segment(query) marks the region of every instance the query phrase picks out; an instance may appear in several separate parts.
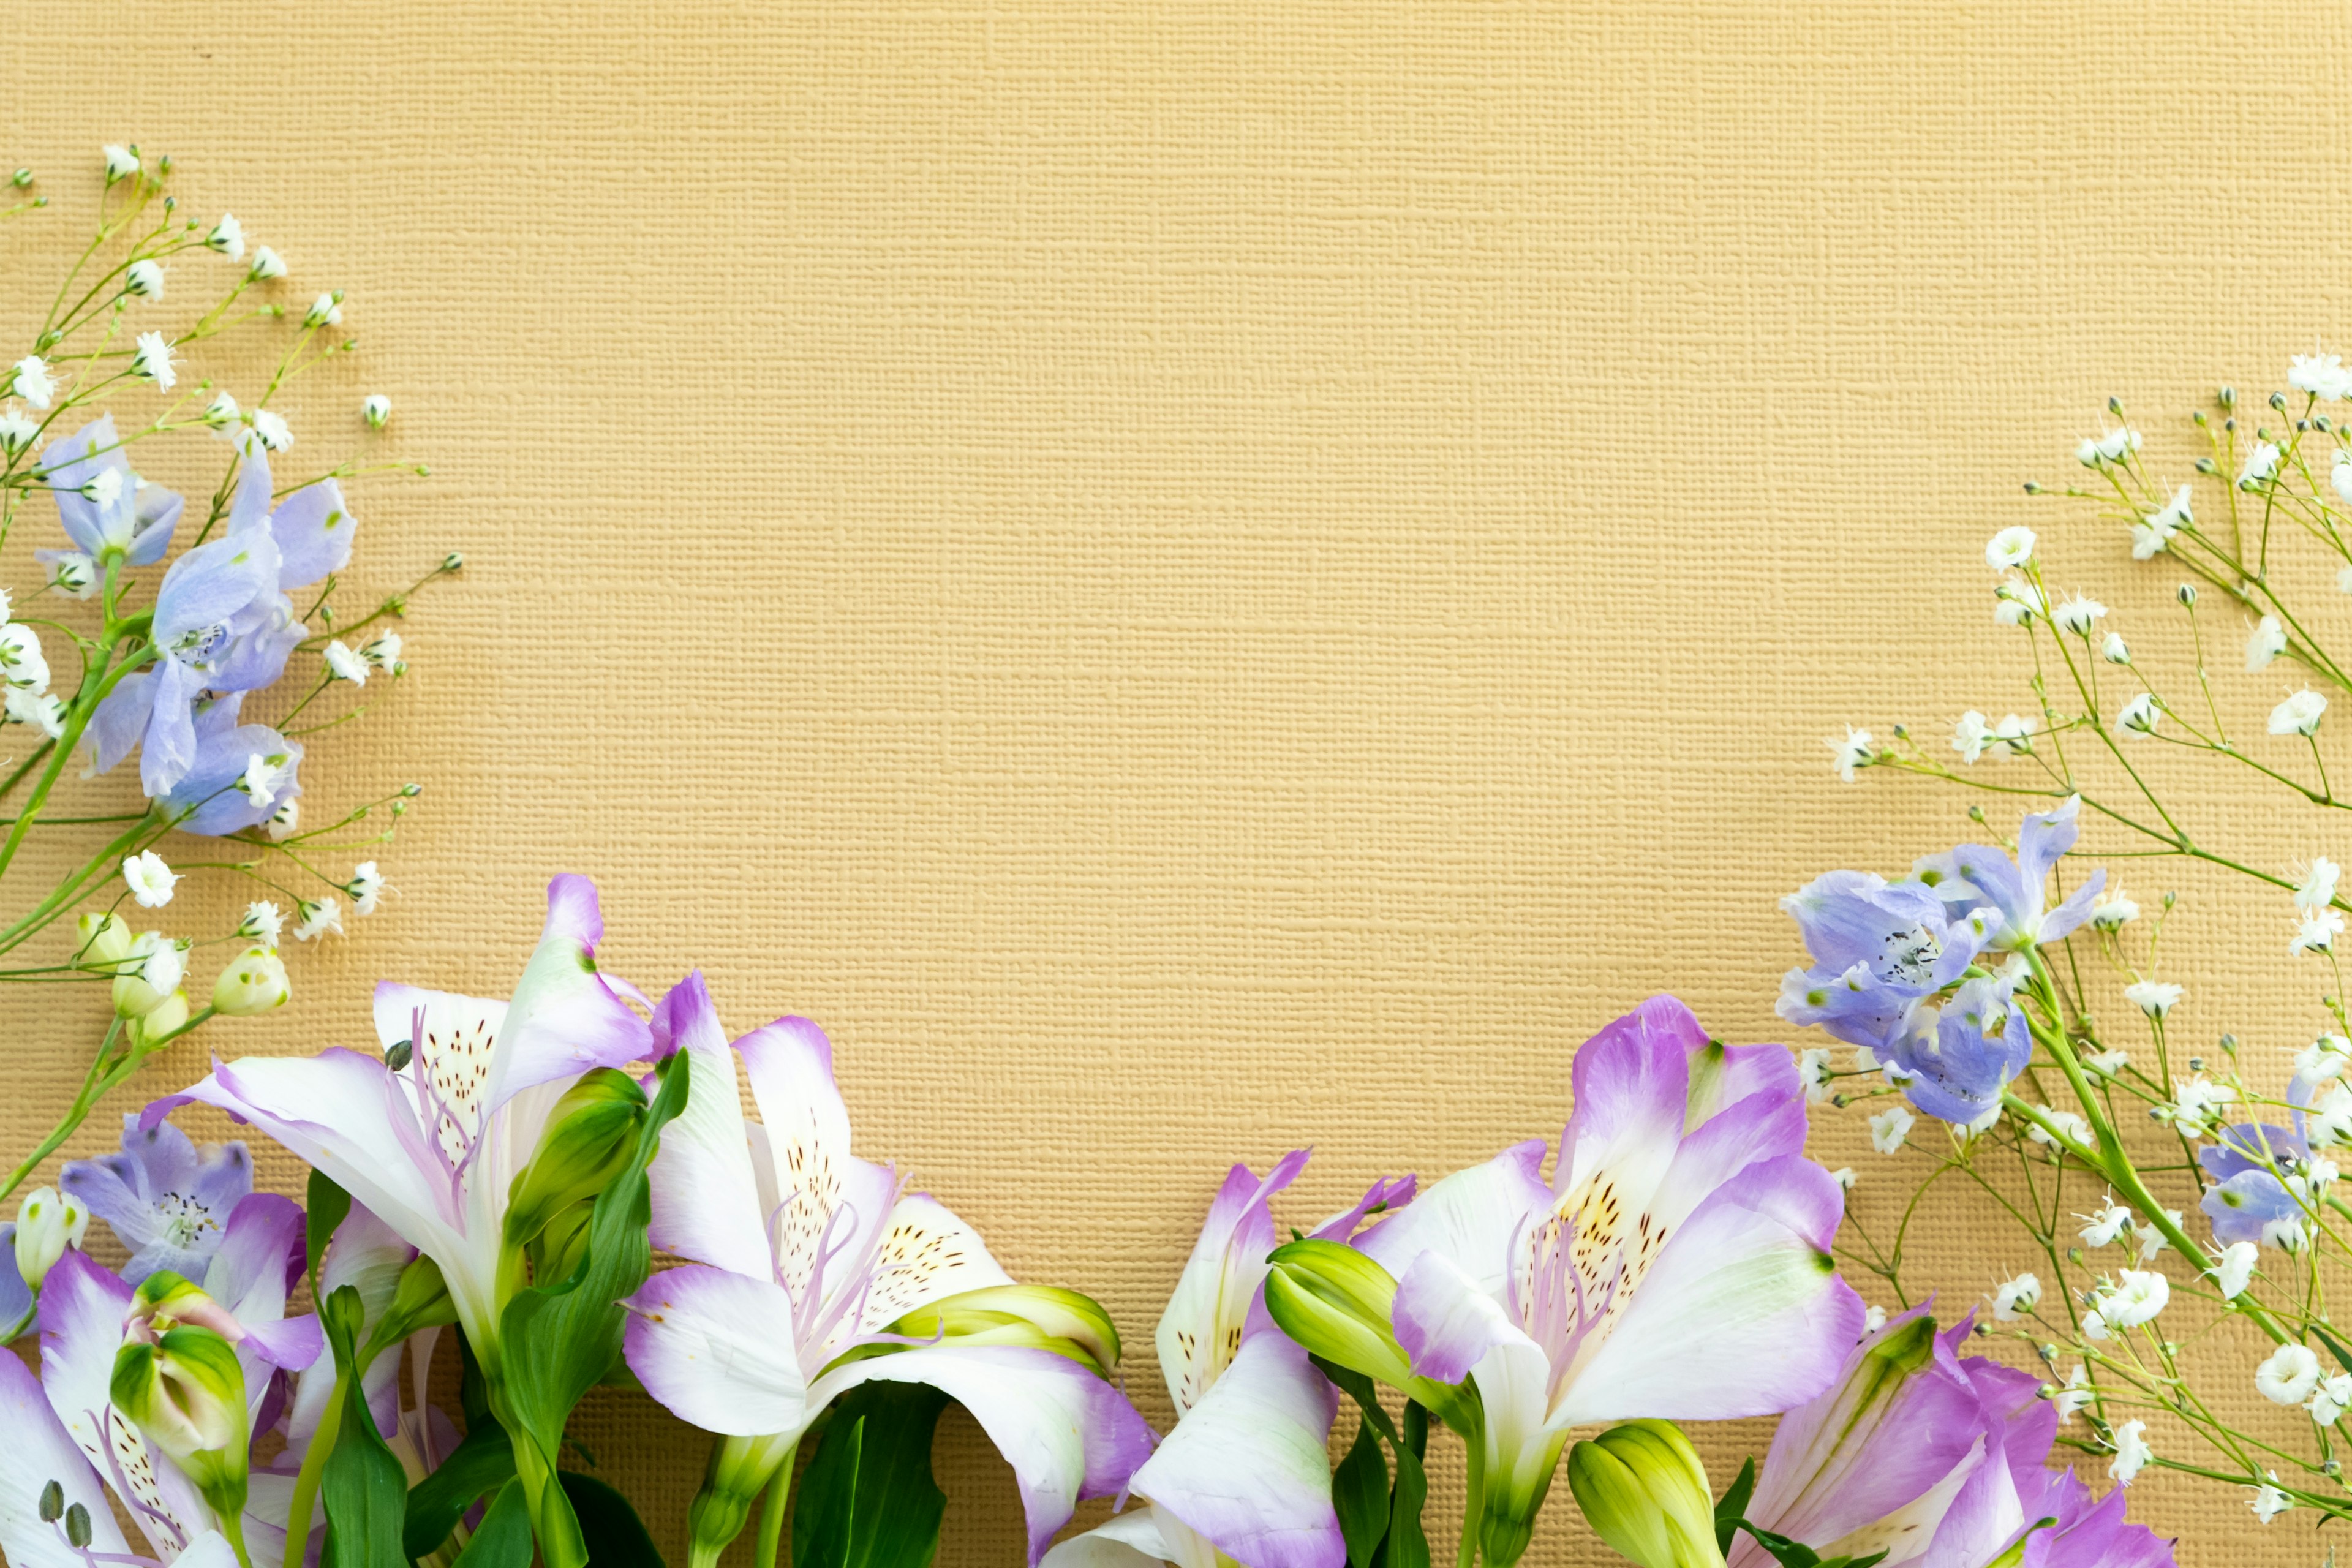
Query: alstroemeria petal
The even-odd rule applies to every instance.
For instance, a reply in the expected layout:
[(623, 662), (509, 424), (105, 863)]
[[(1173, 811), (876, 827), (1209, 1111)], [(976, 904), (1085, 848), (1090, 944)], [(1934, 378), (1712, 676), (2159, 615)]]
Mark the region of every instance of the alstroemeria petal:
[(595, 888), (587, 878), (565, 873), (553, 879), (549, 887), (549, 912), (541, 941), (514, 990), (498, 1034), (488, 1100), (492, 1112), (520, 1090), (602, 1067), (619, 1068), (650, 1054), (651, 1032), (596, 969), (594, 952), (604, 931)]
[(1131, 1487), (1234, 1559), (1263, 1568), (1340, 1568), (1347, 1552), (1331, 1500), (1328, 1436), (1338, 1405), (1332, 1385), (1308, 1363), (1305, 1352), (1276, 1331), (1250, 1335), (1222, 1375), (1131, 1479)]
[(810, 1405), (820, 1409), (848, 1388), (869, 1380), (933, 1385), (964, 1405), (1013, 1469), (1029, 1529), (1029, 1561), (1034, 1563), (1082, 1498), (1109, 1495), (1121, 1489), (1150, 1451), (1150, 1431), (1117, 1389), (1074, 1362), (1048, 1351), (1016, 1347), (962, 1347), (942, 1343), (854, 1362), (824, 1373), (810, 1389)]
[(659, 1151), (650, 1171), (653, 1245), (684, 1258), (741, 1274), (765, 1276), (772, 1270), (772, 1260), (739, 1094), (735, 1059), (701, 974), (697, 971), (674, 986), (656, 1010), (652, 1028), (656, 1055), (681, 1048), (690, 1055), (688, 1106), (662, 1133)]
[(94, 1469), (58, 1421), (29, 1370), (15, 1354), (0, 1354), (0, 1430), (6, 1431), (7, 1462), (0, 1465), (0, 1551), (14, 1568), (87, 1568), (82, 1554), (69, 1546), (61, 1529), (39, 1518), (41, 1494), (51, 1480), (59, 1483), (67, 1508), (79, 1504), (89, 1513), (92, 1533), (90, 1547), (99, 1553), (127, 1553), (128, 1549)]
[(1393, 1327), (1400, 1348), (1406, 1352), (1413, 1374), (1449, 1384), (1461, 1383), (1492, 1348), (1504, 1343), (1534, 1346), (1526, 1334), (1510, 1322), (1502, 1303), (1447, 1256), (1430, 1250), (1415, 1259), (1399, 1279), (1393, 1307)]
[(1632, 1418), (1717, 1419), (1780, 1411), (1817, 1394), (1831, 1383), (1862, 1328), (1864, 1307), (1835, 1273), (1828, 1245), (1843, 1213), (1842, 1192), (1826, 1172), (1798, 1156), (1786, 1156), (1753, 1164), (1700, 1205), (1666, 1243), (1612, 1331), (1578, 1371), (1555, 1415), (1570, 1426)]
[(1274, 1194), (1287, 1186), (1307, 1162), (1307, 1150), (1288, 1152), (1263, 1180), (1240, 1163), (1228, 1171), (1155, 1331), (1155, 1350), (1180, 1419), (1214, 1382), (1239, 1345), (1254, 1299), (1267, 1272), (1266, 1258), (1276, 1243), (1268, 1205)]
[[(848, 1117), (833, 1077), (830, 1042), (816, 1025), (803, 1017), (784, 1017), (735, 1041), (755, 1099), (782, 1212), (776, 1223), (775, 1267), (782, 1280), (793, 1291), (805, 1290), (814, 1269), (826, 1226), (842, 1198), (851, 1157)], [(869, 1226), (880, 1216), (864, 1216)]]
[[(1182, 1568), (1214, 1568), (1206, 1542), (1179, 1542), (1170, 1539), (1185, 1527), (1146, 1502), (1121, 1512), (1097, 1528), (1055, 1545), (1045, 1556), (1039, 1568), (1148, 1568), (1162, 1563), (1178, 1563)], [(1194, 1555), (1184, 1555), (1189, 1547)]]
[(656, 1274), (626, 1304), (632, 1314), (625, 1333), (625, 1360), (652, 1396), (678, 1417), (709, 1433), (755, 1437), (797, 1431), (810, 1414), (809, 1392), (793, 1342), (793, 1303), (784, 1290), (772, 1282), (698, 1264)]
[(978, 1231), (927, 1194), (909, 1194), (891, 1207), (870, 1289), (858, 1316), (859, 1332), (877, 1332), (907, 1313), (941, 1299), (970, 1290), (1015, 1283), (991, 1255)]
[(1424, 1251), (1439, 1251), (1479, 1281), (1481, 1288), (1498, 1295), (1505, 1289), (1510, 1247), (1528, 1212), (1547, 1206), (1551, 1195), (1538, 1173), (1548, 1145), (1536, 1139), (1512, 1147), (1486, 1163), (1457, 1172), (1435, 1183), (1408, 1205), (1362, 1233), (1357, 1249), (1399, 1276)]

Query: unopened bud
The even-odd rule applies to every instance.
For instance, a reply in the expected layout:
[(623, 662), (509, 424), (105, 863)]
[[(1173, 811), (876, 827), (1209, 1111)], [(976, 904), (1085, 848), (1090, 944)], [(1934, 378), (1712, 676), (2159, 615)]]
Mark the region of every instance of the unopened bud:
[(212, 1329), (184, 1323), (171, 1328), (150, 1343), (133, 1339), (118, 1351), (109, 1389), (113, 1405), (186, 1473), (215, 1512), (232, 1519), (242, 1514), (246, 1503), (249, 1430), (245, 1383), (235, 1346)]
[(134, 938), (130, 928), (119, 914), (83, 914), (79, 921), (79, 962), (82, 967), (104, 973), (113, 973), (115, 965), (131, 952)]
[(29, 1194), (18, 1207), (14, 1241), (16, 1268), (26, 1284), (37, 1290), (68, 1247), (79, 1247), (86, 1233), (89, 1215), (81, 1201), (45, 1185)]
[(1058, 1288), (1013, 1285), (966, 1291), (919, 1308), (893, 1322), (888, 1331), (913, 1339), (972, 1345), (1015, 1344), (1045, 1349), (1061, 1354), (1107, 1377), (1114, 1373), (1122, 1348), (1115, 1327), (1102, 1306), (1080, 1293)]
[(185, 992), (174, 992), (144, 1016), (129, 1021), (129, 1030), (135, 1041), (143, 1047), (160, 1042), (187, 1026), (193, 1014)]
[(1589, 1521), (1610, 1546), (1643, 1568), (1722, 1568), (1725, 1559), (1717, 1545), (1711, 1492), (1703, 1462), (1677, 1428), (1663, 1420), (1638, 1420), (1612, 1428), (1596, 1438), (1574, 1444), (1567, 1458), (1570, 1489)]
[(512, 1188), (504, 1232), (506, 1246), (517, 1248), (532, 1241), (561, 1211), (593, 1198), (629, 1163), (646, 1101), (644, 1092), (626, 1074), (609, 1068), (589, 1071), (570, 1088), (551, 1110), (530, 1163)]
[(113, 1005), (118, 1015), (126, 1018), (142, 1018), (158, 1009), (176, 992), (185, 974), (184, 952), (177, 943), (152, 931), (134, 938), (123, 957), (114, 964)]
[(362, 419), (371, 428), (383, 429), (392, 410), (391, 399), (382, 395), (371, 395), (364, 399), (362, 405)]
[(213, 990), (213, 1006), (217, 1013), (231, 1017), (254, 1016), (276, 1008), (289, 1000), (290, 991), (286, 967), (273, 947), (256, 945), (245, 950), (221, 971)]

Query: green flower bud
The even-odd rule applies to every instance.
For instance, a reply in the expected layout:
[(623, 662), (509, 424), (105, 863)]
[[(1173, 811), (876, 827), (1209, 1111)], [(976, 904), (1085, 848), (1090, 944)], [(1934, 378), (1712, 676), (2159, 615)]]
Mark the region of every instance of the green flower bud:
[(242, 1513), (246, 1502), (249, 1434), (245, 1383), (235, 1348), (220, 1334), (208, 1328), (181, 1322), (152, 1342), (131, 1341), (119, 1350), (109, 1389), (112, 1404), (185, 1471), (217, 1516), (233, 1520)]
[(426, 1328), (449, 1325), (457, 1321), (456, 1308), (439, 1267), (431, 1258), (420, 1255), (401, 1271), (393, 1300), (380, 1320), (370, 1340), (376, 1346), (388, 1346)]
[(1399, 1389), (1431, 1411), (1457, 1434), (1476, 1432), (1481, 1417), (1477, 1395), (1467, 1384), (1453, 1384), (1413, 1374), (1391, 1328), (1396, 1281), (1381, 1265), (1353, 1248), (1335, 1241), (1309, 1238), (1288, 1243), (1270, 1254), (1271, 1269), (1265, 1285), (1268, 1311), (1286, 1335), (1315, 1356)]
[(20, 1205), (16, 1221), (15, 1265), (26, 1284), (37, 1291), (48, 1272), (69, 1247), (79, 1247), (89, 1223), (89, 1212), (80, 1202), (45, 1185), (28, 1195)]
[(614, 1068), (598, 1068), (582, 1077), (551, 1109), (531, 1159), (511, 1184), (504, 1241), (510, 1249), (531, 1243), (565, 1208), (593, 1199), (631, 1160), (646, 1105), (646, 1095), (627, 1075)]
[(1662, 1420), (1639, 1420), (1612, 1428), (1596, 1438), (1576, 1443), (1567, 1456), (1570, 1487), (1587, 1519), (1610, 1547), (1644, 1568), (1723, 1568), (1725, 1558), (1717, 1545), (1711, 1490), (1701, 1458), (1675, 1426)]
[(142, 1016), (130, 1019), (129, 1030), (134, 1040), (143, 1046), (161, 1040), (187, 1025), (191, 1016), (191, 1008), (184, 992), (175, 992), (167, 996)]
[(966, 1291), (918, 1309), (894, 1322), (888, 1331), (911, 1338), (969, 1345), (1015, 1344), (1045, 1349), (1067, 1357), (1108, 1378), (1114, 1372), (1122, 1348), (1116, 1330), (1104, 1308), (1082, 1293), (1051, 1287), (1012, 1285)]
[(221, 971), (213, 990), (213, 1006), (217, 1013), (231, 1017), (255, 1016), (281, 1005), (289, 999), (290, 990), (284, 964), (273, 947), (259, 945), (248, 947)]
[(79, 923), (80, 946), (79, 962), (83, 968), (111, 973), (115, 965), (131, 952), (133, 940), (131, 930), (119, 914), (91, 914), (81, 915)]

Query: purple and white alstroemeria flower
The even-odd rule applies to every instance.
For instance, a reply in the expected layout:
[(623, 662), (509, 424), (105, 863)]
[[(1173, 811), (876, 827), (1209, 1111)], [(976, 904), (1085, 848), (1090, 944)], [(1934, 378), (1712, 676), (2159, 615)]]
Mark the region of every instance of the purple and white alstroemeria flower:
[(2077, 839), (2080, 796), (2072, 796), (2050, 812), (2024, 816), (2018, 835), (2018, 857), (2013, 862), (2002, 849), (1980, 845), (1963, 845), (1945, 854), (1925, 858), (1915, 864), (1914, 878), (1936, 892), (1955, 919), (1986, 904), (1998, 910), (2003, 920), (1994, 945), (2021, 952), (2064, 938), (2086, 921), (2106, 880), (2104, 868), (2095, 870), (2054, 909), (2046, 907), (2050, 873)]
[(1550, 1185), (1540, 1177), (1546, 1145), (1535, 1140), (1440, 1182), (1363, 1237), (1359, 1248), (1397, 1279), (1392, 1331), (1415, 1375), (1444, 1384), (1475, 1383), (1483, 1411), (1476, 1465), (1490, 1552), (1514, 1561), (1547, 1490), (1571, 1426), (1638, 1418), (1713, 1419), (1775, 1413), (1815, 1395), (1830, 1383), (1863, 1328), (1864, 1304), (1834, 1272), (1829, 1247), (1843, 1211), (1837, 1181), (1801, 1154), (1807, 1128), (1803, 1090), (1791, 1055), (1780, 1046), (1730, 1047), (1711, 1040), (1681, 1002), (1659, 996), (1600, 1031), (1573, 1058), (1574, 1100)]
[[(1972, 1324), (1966, 1319), (1939, 1335), (1921, 1307), (1889, 1321), (1853, 1348), (1833, 1386), (1782, 1417), (1744, 1514), (1748, 1521), (1831, 1557), (1885, 1552), (1883, 1568), (1975, 1568), (2003, 1560), (2035, 1568), (2158, 1568), (2172, 1562), (2169, 1546), (2122, 1519), (2122, 1488), (2097, 1504), (2070, 1471), (2044, 1468), (2059, 1420), (2035, 1378), (1984, 1358), (1958, 1358)], [(1752, 1535), (1741, 1531), (1728, 1553), (1729, 1568), (1768, 1568), (1773, 1559)], [(2003, 1557), (2023, 1537), (2020, 1557)]]
[[(6, 1458), (0, 1464), (0, 1552), (14, 1568), (238, 1568), (235, 1551), (217, 1531), (205, 1529), (148, 1557), (131, 1552), (91, 1460), (66, 1430), (30, 1371), (13, 1354), (0, 1356), (0, 1431), (6, 1434)], [(87, 1549), (72, 1545), (63, 1518), (45, 1522), (41, 1516), (41, 1497), (52, 1481), (59, 1488), (59, 1513), (79, 1507), (91, 1532)], [(127, 1503), (131, 1497), (120, 1461), (112, 1461), (108, 1471)], [(132, 1510), (144, 1528), (150, 1517), (134, 1505)]]
[[(163, 559), (184, 507), (181, 496), (142, 481), (133, 472), (110, 413), (46, 447), (35, 471), (57, 501), (61, 524), (77, 552), (97, 563), (112, 552), (132, 566), (151, 565)], [(68, 552), (44, 549), (36, 555), (45, 565)]]
[[(111, 1485), (159, 1559), (170, 1563), (215, 1526), (212, 1515), (194, 1482), (112, 1405), (110, 1384), (134, 1304), (134, 1288), (79, 1253), (68, 1253), (49, 1274), (40, 1295), (41, 1391), (82, 1457)], [(174, 1306), (175, 1313), (223, 1334), (235, 1344), (243, 1371), (248, 1411), (257, 1434), (273, 1426), (285, 1397), (278, 1372), (298, 1373), (317, 1359), (324, 1340), (315, 1317), (285, 1318), (287, 1293), (301, 1271), (303, 1215), (290, 1201), (273, 1194), (250, 1194), (228, 1218), (220, 1246), (199, 1276), (190, 1278), (209, 1301)], [(247, 1545), (270, 1562), (282, 1555), (284, 1518), (293, 1482), (254, 1473), (242, 1527)]]
[(132, 1255), (121, 1274), (133, 1287), (161, 1269), (199, 1280), (222, 1245), (230, 1215), (253, 1190), (252, 1163), (242, 1142), (198, 1146), (169, 1121), (143, 1127), (138, 1114), (125, 1115), (121, 1152), (66, 1164), (58, 1185), (107, 1224)]
[[(1335, 1390), (1268, 1317), (1262, 1294), (1276, 1237), (1269, 1202), (1307, 1163), (1304, 1150), (1289, 1153), (1262, 1180), (1240, 1163), (1230, 1170), (1157, 1329), (1156, 1350), (1180, 1422), (1129, 1481), (1139, 1503), (1092, 1531), (1055, 1547), (1044, 1568), (1133, 1568), (1147, 1563), (1208, 1564), (1230, 1560), (1255, 1568), (1341, 1568), (1347, 1553), (1331, 1498), (1328, 1435), (1336, 1412)], [(1376, 1183), (1357, 1205), (1316, 1228), (1314, 1237), (1346, 1242), (1367, 1217), (1411, 1201), (1413, 1179)]]
[[(685, 1421), (730, 1440), (721, 1456), (741, 1495), (754, 1497), (833, 1399), (869, 1379), (929, 1384), (964, 1405), (1013, 1468), (1025, 1509), (1033, 1562), (1081, 1498), (1117, 1493), (1149, 1450), (1150, 1432), (1111, 1383), (1075, 1359), (1031, 1345), (964, 1345), (890, 1331), (906, 1314), (967, 1291), (1014, 1284), (971, 1226), (928, 1195), (906, 1193), (897, 1171), (853, 1156), (846, 1111), (833, 1078), (830, 1043), (807, 1019), (782, 1018), (729, 1045), (699, 975), (689, 975), (657, 1008), (656, 1035), (691, 1055), (688, 1107), (666, 1131), (652, 1173), (654, 1244), (695, 1262), (655, 1276), (630, 1301), (625, 1359), (651, 1395)], [(742, 1118), (734, 1062), (740, 1057), (761, 1118)], [(906, 1348), (845, 1361), (847, 1353), (876, 1345)]]
[(386, 1051), (406, 1062), (396, 1070), (383, 1058), (335, 1047), (308, 1058), (245, 1058), (215, 1070), (184, 1093), (148, 1108), (147, 1119), (186, 1100), (214, 1105), (255, 1126), (337, 1183), (361, 1205), (439, 1266), (467, 1336), (489, 1370), (497, 1365), (502, 1303), (498, 1278), (504, 1221), (513, 1180), (532, 1156), (549, 1112), (572, 1083), (593, 1068), (622, 1066), (647, 1056), (651, 1033), (593, 963), (603, 926), (594, 889), (584, 878), (566, 875), (551, 883), (547, 924), (509, 1001), (500, 1002), (385, 982), (376, 988), (375, 1021)]

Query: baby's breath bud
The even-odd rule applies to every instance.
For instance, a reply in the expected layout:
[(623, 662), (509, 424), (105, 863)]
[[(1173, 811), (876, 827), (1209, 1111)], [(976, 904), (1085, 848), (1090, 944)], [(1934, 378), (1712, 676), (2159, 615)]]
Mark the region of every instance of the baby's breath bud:
[(2325, 1462), (2322, 1468), (2325, 1473), (2332, 1478), (2340, 1476), (2342, 1472), (2342, 1467), (2340, 1461), (2331, 1458)]
[(129, 293), (145, 299), (160, 299), (164, 291), (164, 277), (162, 268), (154, 260), (143, 258), (132, 263), (126, 271), (125, 289)]
[(2110, 414), (2117, 417), (2121, 417), (2124, 412), (2118, 397), (2111, 395), (2107, 401), (2107, 407)]
[(2179, 603), (2184, 606), (2193, 608), (2199, 599), (2195, 585), (2189, 584), (2182, 584), (2178, 590), (2177, 596)]
[(12, 175), (12, 184), (16, 188), (21, 189), (28, 187), (34, 178), (32, 170), (28, 167), (18, 167)]
[(2176, 891), (2168, 890), (2162, 896), (2161, 901), (2164, 908), (2169, 910), (2175, 904), (2179, 896)]
[(2029, 480), (2024, 482), (2023, 489), (2028, 495), (2037, 495), (2042, 493), (2042, 488), (2038, 481)]
[(2217, 400), (2221, 406), (2226, 409), (2233, 408), (2238, 398), (2234, 387), (2224, 385), (2218, 390)]
[(382, 395), (371, 395), (364, 399), (362, 405), (362, 412), (364, 422), (372, 428), (382, 429), (388, 418), (392, 408), (390, 398)]
[(306, 313), (303, 323), (306, 328), (313, 329), (340, 324), (342, 319), (340, 305), (342, 295), (339, 290), (318, 295)]
[(402, 795), (412, 798), (421, 795), (421, 785), (412, 782), (404, 784), (401, 791)]
[(2189, 1059), (2189, 1065), (2191, 1072), (2200, 1072), (2205, 1070), (2206, 1061), (2202, 1056), (2191, 1056)]
[(2197, 472), (2210, 476), (2219, 473), (2218, 467), (2210, 457), (2201, 457), (2196, 459), (2194, 466)]
[(2225, 1053), (2235, 1056), (2239, 1042), (2233, 1033), (2225, 1033), (2220, 1037), (2219, 1046)]
[(2207, 417), (2202, 410), (2194, 410), (2191, 415), (2192, 422), (2201, 428), (2206, 426), (2208, 423)]
[(2274, 391), (2268, 399), (2268, 405), (2275, 411), (2284, 412), (2287, 406), (2285, 399), (2282, 394)]
[(1968, 815), (1972, 821), (1981, 823), (1987, 820), (1981, 805), (1972, 805), (1969, 809)]
[(465, 562), (462, 552), (453, 551), (446, 555), (441, 564), (441, 569), (445, 572), (454, 573), (462, 569)]

